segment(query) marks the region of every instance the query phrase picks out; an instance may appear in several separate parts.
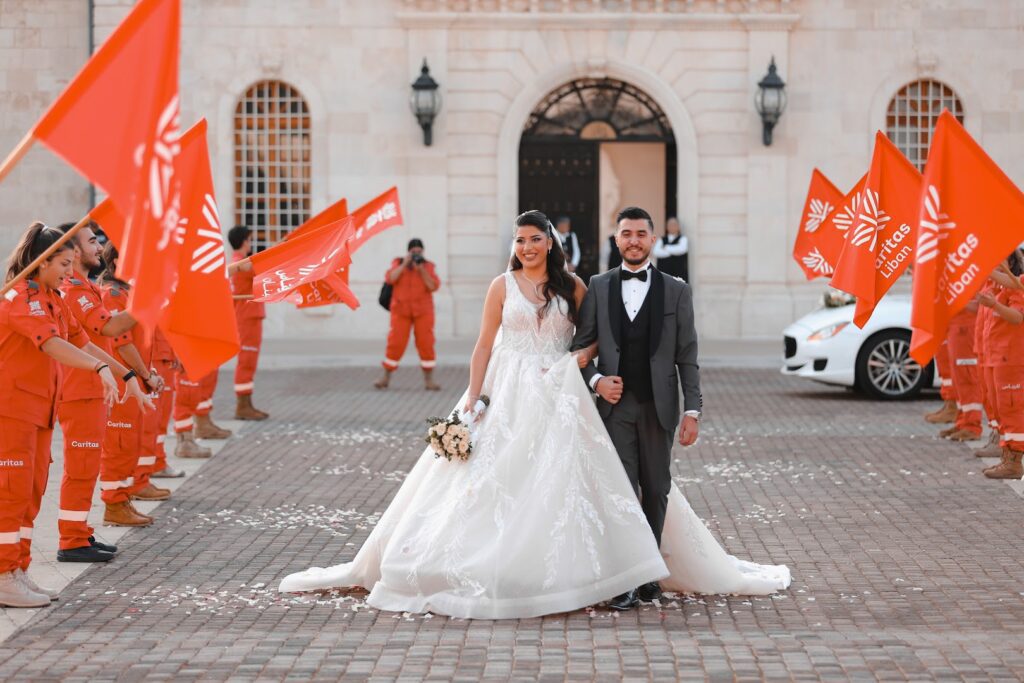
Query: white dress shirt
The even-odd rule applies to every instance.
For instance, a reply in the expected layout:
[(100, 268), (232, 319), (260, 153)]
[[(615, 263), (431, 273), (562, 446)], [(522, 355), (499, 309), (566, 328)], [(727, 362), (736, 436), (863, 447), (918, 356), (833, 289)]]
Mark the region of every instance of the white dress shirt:
[[(634, 320), (643, 304), (650, 289), (652, 280), (651, 273), (648, 272), (648, 276), (645, 281), (635, 278), (627, 280), (621, 280), (621, 294), (624, 307), (630, 320)], [(635, 268), (623, 262), (621, 269), (637, 273), (651, 268), (650, 260)], [(597, 372), (591, 379), (589, 384), (592, 390), (596, 392), (597, 382), (605, 376)], [(685, 411), (684, 415), (699, 416), (700, 411)]]
[(581, 253), (578, 240), (574, 232), (571, 231), (567, 233), (558, 232), (562, 244), (563, 252), (568, 252), (570, 244), (572, 248), (572, 257), (570, 263), (574, 269), (579, 267), (581, 260)]

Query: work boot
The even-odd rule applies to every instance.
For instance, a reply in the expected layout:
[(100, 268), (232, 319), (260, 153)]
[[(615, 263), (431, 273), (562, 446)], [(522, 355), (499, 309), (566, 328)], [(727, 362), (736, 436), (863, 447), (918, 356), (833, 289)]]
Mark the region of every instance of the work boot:
[(1002, 453), (1002, 448), (1000, 445), (1000, 436), (997, 430), (991, 430), (988, 443), (980, 449), (974, 452), (974, 456), (979, 458), (992, 457), (1001, 457)]
[(254, 420), (259, 421), (268, 419), (270, 414), (257, 409), (253, 406), (251, 393), (242, 395), (237, 395), (237, 400), (235, 418), (242, 420)]
[(374, 383), (374, 387), (378, 389), (387, 389), (389, 385), (391, 375), (393, 371), (384, 369), (384, 375)]
[(984, 470), (984, 476), (993, 479), (1004, 479), (1019, 480), (1024, 478), (1024, 465), (1022, 465), (1022, 452), (1010, 450), (1009, 448), (1004, 448), (1004, 455), (1001, 463), (991, 468)]
[(950, 400), (946, 400), (941, 408), (932, 413), (925, 415), (925, 420), (930, 423), (935, 424), (946, 424), (955, 422), (957, 414), (957, 409), (955, 401)]
[(214, 423), (210, 414), (205, 415), (195, 415), (194, 434), (196, 438), (220, 440), (229, 438), (232, 433), (231, 431), (220, 427)]
[(115, 556), (112, 552), (106, 551), (92, 545), (82, 547), (57, 551), (57, 560), (60, 562), (82, 562), (86, 563), (97, 562), (107, 562)]
[(170, 489), (159, 488), (148, 482), (146, 487), (134, 493), (130, 494), (131, 499), (145, 501), (160, 501), (167, 500), (171, 495)]
[(160, 470), (155, 472), (150, 475), (151, 478), (180, 478), (185, 476), (185, 472), (182, 470), (176, 469), (169, 465)]
[(107, 504), (104, 516), (104, 524), (108, 526), (116, 526), (135, 527), (148, 526), (154, 521), (150, 517), (140, 515), (128, 501), (123, 502)]
[(952, 435), (960, 430), (959, 428), (954, 425), (954, 426), (944, 429), (939, 432), (939, 436), (942, 438), (947, 439)]
[(181, 458), (208, 458), (212, 456), (212, 450), (206, 447), (200, 445), (196, 442), (194, 433), (190, 431), (177, 434), (177, 443), (175, 451), (175, 456)]
[(130, 500), (128, 505), (135, 515), (147, 519), (151, 523), (155, 521), (154, 517), (138, 510)]
[(49, 596), (31, 590), (19, 577), (16, 571), (11, 571), (0, 574), (0, 606), (22, 608), (34, 608), (50, 606), (51, 600)]
[(436, 384), (433, 380), (432, 375), (433, 370), (429, 369), (424, 369), (423, 372), (424, 377), (425, 389), (429, 391), (437, 391), (441, 389), (440, 385)]
[(981, 439), (981, 433), (972, 431), (967, 429), (958, 429), (947, 437), (950, 441), (963, 442), (977, 440)]
[(14, 571), (17, 578), (27, 587), (32, 591), (46, 596), (52, 601), (56, 601), (59, 596), (59, 591), (42, 588), (31, 579), (25, 570), (19, 568)]

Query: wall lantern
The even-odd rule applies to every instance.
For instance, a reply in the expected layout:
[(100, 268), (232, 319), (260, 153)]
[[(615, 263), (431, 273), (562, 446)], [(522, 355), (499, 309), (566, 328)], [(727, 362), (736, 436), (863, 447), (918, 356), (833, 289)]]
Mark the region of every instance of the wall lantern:
[(772, 143), (772, 131), (785, 109), (786, 104), (785, 83), (778, 75), (774, 57), (772, 57), (766, 76), (758, 84), (759, 91), (755, 96), (755, 107), (762, 120), (763, 126), (763, 144), (769, 147)]
[(424, 145), (429, 147), (432, 143), (432, 125), (434, 120), (441, 108), (441, 96), (438, 91), (439, 85), (430, 75), (426, 59), (424, 59), (420, 75), (412, 84), (412, 94), (410, 100), (410, 106), (423, 132)]

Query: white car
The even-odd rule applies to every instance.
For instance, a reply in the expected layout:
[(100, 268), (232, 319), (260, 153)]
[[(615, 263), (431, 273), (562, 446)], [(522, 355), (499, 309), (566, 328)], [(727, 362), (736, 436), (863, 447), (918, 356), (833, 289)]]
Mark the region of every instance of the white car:
[(909, 356), (911, 303), (909, 295), (889, 294), (880, 301), (872, 316), (862, 330), (853, 324), (854, 304), (818, 309), (788, 326), (784, 331), (785, 352), (782, 373), (830, 384), (856, 388), (871, 396), (881, 399), (901, 399), (914, 397), (925, 387), (935, 386), (937, 380), (933, 362), (923, 368)]

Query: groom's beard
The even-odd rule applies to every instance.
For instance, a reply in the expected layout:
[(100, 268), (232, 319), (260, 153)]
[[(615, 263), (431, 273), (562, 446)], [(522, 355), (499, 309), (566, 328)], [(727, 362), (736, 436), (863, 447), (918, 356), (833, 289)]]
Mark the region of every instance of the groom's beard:
[(637, 259), (633, 259), (622, 256), (625, 263), (631, 266), (638, 266), (642, 265), (648, 261), (650, 256), (650, 252)]

